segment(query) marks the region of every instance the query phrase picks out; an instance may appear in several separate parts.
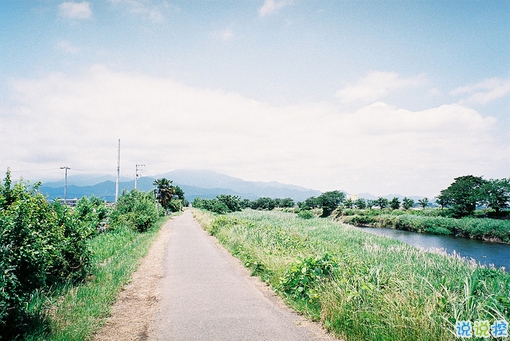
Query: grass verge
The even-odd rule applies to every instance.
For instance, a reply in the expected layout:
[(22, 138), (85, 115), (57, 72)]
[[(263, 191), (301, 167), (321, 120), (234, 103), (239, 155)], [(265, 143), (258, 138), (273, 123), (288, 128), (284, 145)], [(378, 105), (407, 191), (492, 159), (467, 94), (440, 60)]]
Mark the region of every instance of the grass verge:
[(101, 234), (90, 241), (93, 269), (91, 276), (84, 283), (74, 286), (69, 285), (62, 288), (54, 289), (53, 294), (39, 299), (45, 300), (47, 324), (37, 329), (29, 335), (25, 335), (25, 340), (59, 340), (63, 341), (78, 340), (89, 340), (92, 336), (101, 326), (109, 315), (110, 309), (122, 287), (129, 281), (133, 272), (137, 269), (141, 259), (146, 255), (150, 247), (156, 239), (160, 229), (169, 218), (161, 218), (154, 227), (143, 233), (138, 233), (127, 227), (121, 227), (111, 232)]
[(510, 321), (510, 275), (499, 270), (481, 267), (450, 256), (428, 253), (398, 241), (374, 235), (325, 219), (301, 219), (292, 214), (280, 212), (261, 212), (246, 210), (242, 212), (216, 217), (200, 211), (195, 214), (206, 230), (215, 236), (229, 251), (266, 282), (294, 308), (313, 319), (319, 321), (333, 333), (347, 340), (455, 340), (455, 325), (457, 321)]

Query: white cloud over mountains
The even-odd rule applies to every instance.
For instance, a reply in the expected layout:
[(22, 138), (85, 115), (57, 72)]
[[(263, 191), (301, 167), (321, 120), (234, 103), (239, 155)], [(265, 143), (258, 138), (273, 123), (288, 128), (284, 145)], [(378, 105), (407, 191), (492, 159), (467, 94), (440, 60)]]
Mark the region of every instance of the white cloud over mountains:
[[(134, 163), (144, 163), (152, 174), (179, 168), (208, 168), (250, 180), (276, 180), (325, 190), (340, 189), (356, 192), (371, 192), (377, 195), (399, 192), (405, 195), (420, 194), (432, 196), (448, 186), (454, 177), (467, 174), (503, 177), (509, 163), (510, 147), (497, 142), (494, 135), (495, 119), (459, 104), (444, 105), (421, 111), (412, 111), (379, 102), (345, 113), (340, 105), (329, 103), (314, 103), (283, 107), (275, 107), (232, 93), (216, 90), (189, 87), (167, 78), (154, 77), (141, 74), (117, 72), (97, 64), (80, 76), (74, 77), (58, 74), (36, 79), (16, 80), (12, 86), (14, 102), (0, 110), (0, 149), (3, 167), (10, 166), (14, 169), (54, 168), (60, 177), (59, 166), (66, 165), (76, 170), (113, 174), (116, 166), (116, 140), (122, 139), (122, 167), (128, 176)], [(382, 77), (393, 79), (393, 88), (422, 83), (422, 79), (406, 79), (382, 73)]]

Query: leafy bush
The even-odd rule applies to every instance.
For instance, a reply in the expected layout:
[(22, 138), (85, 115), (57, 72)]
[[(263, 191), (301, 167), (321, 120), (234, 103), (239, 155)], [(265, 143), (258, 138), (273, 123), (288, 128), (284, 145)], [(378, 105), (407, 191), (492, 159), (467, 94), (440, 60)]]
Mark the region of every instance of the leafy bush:
[(310, 257), (293, 263), (284, 273), (280, 281), (277, 289), (295, 299), (305, 300), (313, 304), (317, 304), (319, 296), (316, 286), (331, 278), (334, 272), (338, 267), (336, 258), (326, 253), (322, 256)]
[(77, 203), (73, 213), (73, 216), (81, 222), (86, 225), (84, 228), (88, 229), (90, 233), (94, 233), (99, 228), (101, 223), (106, 223), (110, 213), (111, 209), (107, 207), (104, 201), (97, 197), (82, 197)]
[(315, 215), (309, 210), (300, 210), (297, 214), (297, 216), (303, 219), (311, 219), (315, 217)]
[(134, 189), (129, 192), (125, 191), (118, 199), (115, 209), (111, 214), (110, 222), (113, 227), (121, 225), (125, 225), (137, 231), (142, 232), (146, 231), (154, 225), (158, 217), (156, 209), (155, 198), (153, 193), (146, 193)]
[(58, 204), (50, 205), (43, 196), (37, 192), (38, 184), (31, 188), (22, 181), (12, 186), (9, 170), (0, 190), (0, 327), (3, 336), (10, 337), (23, 331), (31, 325), (28, 321), (41, 318), (31, 302), (36, 295), (57, 283), (82, 279), (88, 274), (90, 263), (90, 252), (86, 240), (91, 234), (90, 229), (72, 214), (68, 208)]
[(342, 221), (347, 224), (351, 224), (357, 226), (365, 226), (373, 223), (374, 221), (373, 217), (367, 216), (354, 215), (352, 216), (348, 216), (343, 218)]

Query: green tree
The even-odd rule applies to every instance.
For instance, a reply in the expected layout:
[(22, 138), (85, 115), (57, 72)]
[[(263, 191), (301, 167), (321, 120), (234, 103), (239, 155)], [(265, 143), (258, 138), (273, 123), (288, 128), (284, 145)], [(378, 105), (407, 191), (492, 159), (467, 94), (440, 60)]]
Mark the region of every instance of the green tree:
[(368, 206), (367, 205), (366, 201), (362, 198), (358, 198), (355, 202), (354, 204), (356, 208), (360, 209), (364, 209)]
[(252, 203), (251, 204), (251, 200), (247, 199), (243, 199), (240, 204), (242, 209), (250, 208)]
[(352, 209), (354, 206), (354, 200), (353, 202), (352, 198), (348, 198), (343, 202), (343, 206), (346, 208), (348, 208)]
[(482, 201), (484, 202), (487, 207), (494, 209), (497, 214), (503, 209), (509, 207), (510, 197), (510, 179), (492, 179), (485, 182), (482, 187), (483, 197)]
[(305, 201), (298, 204), (299, 208), (305, 210), (309, 210), (315, 208), (319, 208), (321, 204), (320, 205), (320, 200), (316, 197), (312, 197), (314, 196), (307, 198)]
[(400, 207), (400, 200), (396, 197), (394, 197), (389, 203), (390, 207), (394, 210), (398, 210)]
[(438, 196), (436, 198), (436, 203), (440, 206), (442, 210), (447, 207), (448, 203), (445, 198)]
[(295, 206), (295, 203), (293, 199), (291, 198), (283, 198), (285, 199), (280, 199), (279, 206), (279, 207), (286, 208), (291, 208)]
[(463, 217), (471, 215), (475, 210), (477, 205), (483, 203), (483, 189), (487, 181), (482, 178), (470, 175), (455, 178), (453, 183), (448, 188), (441, 191), (438, 197), (439, 200), (446, 205), (451, 208), (454, 217)]
[(375, 200), (375, 204), (381, 209), (383, 209), (387, 207), (389, 203), (388, 199), (381, 197), (379, 197), (379, 198)]
[(429, 202), (427, 197), (425, 197), (423, 198), (419, 200), (418, 199), (418, 204), (424, 209), (428, 206)]
[(404, 210), (407, 210), (413, 207), (414, 205), (414, 200), (406, 197), (404, 197), (402, 203), (402, 208), (403, 206)]
[(158, 179), (154, 181), (153, 185), (156, 186), (155, 193), (156, 198), (164, 209), (169, 209), (169, 205), (172, 199), (176, 193), (176, 189), (172, 184), (173, 181), (163, 178), (161, 179)]
[(231, 195), (227, 195), (221, 194), (223, 195), (219, 195), (215, 198), (220, 201), (224, 203), (228, 209), (228, 212), (232, 212), (241, 211), (241, 201), (240, 197)]
[(346, 196), (345, 193), (335, 190), (336, 191), (331, 191), (323, 193), (317, 198), (323, 211), (321, 217), (328, 217), (340, 204), (344, 202)]
[(273, 210), (276, 206), (276, 202), (274, 199), (267, 197), (261, 197), (254, 201), (252, 201), (252, 207), (253, 209), (264, 210)]
[(377, 205), (376, 201), (371, 199), (367, 199), (366, 204), (367, 208), (372, 209), (373, 206)]
[(174, 186), (175, 190), (175, 192), (174, 196), (177, 196), (177, 200), (180, 200), (182, 206), (186, 207), (189, 206), (189, 201), (185, 198), (185, 194), (183, 190), (178, 186)]

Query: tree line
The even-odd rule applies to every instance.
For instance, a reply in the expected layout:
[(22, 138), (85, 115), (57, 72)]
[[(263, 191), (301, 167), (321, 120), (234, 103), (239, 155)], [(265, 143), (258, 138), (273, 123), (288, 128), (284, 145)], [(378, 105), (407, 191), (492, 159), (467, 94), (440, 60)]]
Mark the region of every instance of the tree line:
[[(376, 207), (380, 209), (407, 210), (417, 206), (425, 209), (432, 204), (426, 196), (416, 202), (412, 199), (405, 197), (401, 200), (397, 197), (390, 199), (382, 197), (366, 200), (362, 198), (355, 199), (346, 197), (344, 192), (336, 190), (325, 192), (316, 197), (310, 197), (303, 201), (295, 203), (291, 198), (277, 199), (262, 197), (255, 200), (242, 199), (238, 196), (228, 195), (219, 195), (213, 199), (194, 198), (193, 207), (204, 209), (221, 214), (238, 211), (247, 208), (259, 210), (272, 210), (276, 208), (291, 208), (296, 207), (302, 211), (317, 209), (322, 209), (321, 217), (328, 217), (338, 207), (346, 208), (369, 209)], [(476, 209), (480, 207), (488, 209), (488, 215), (493, 216), (505, 215), (504, 209), (509, 207), (510, 197), (510, 179), (485, 179), (471, 175), (455, 178), (453, 183), (447, 188), (441, 191), (435, 200), (441, 207), (448, 210), (445, 214), (458, 218), (472, 215)]]

